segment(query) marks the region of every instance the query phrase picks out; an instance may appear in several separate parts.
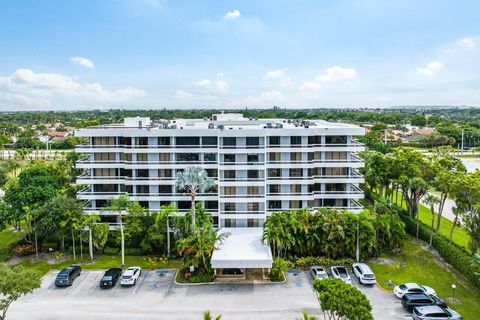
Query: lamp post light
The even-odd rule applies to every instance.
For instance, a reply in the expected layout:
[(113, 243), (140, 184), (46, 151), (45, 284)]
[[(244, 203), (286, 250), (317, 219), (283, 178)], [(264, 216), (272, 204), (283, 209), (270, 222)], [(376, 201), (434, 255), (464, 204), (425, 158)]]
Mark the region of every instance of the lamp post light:
[(452, 300), (454, 304), (455, 302), (455, 293), (456, 285), (454, 284), (451, 285), (452, 291)]

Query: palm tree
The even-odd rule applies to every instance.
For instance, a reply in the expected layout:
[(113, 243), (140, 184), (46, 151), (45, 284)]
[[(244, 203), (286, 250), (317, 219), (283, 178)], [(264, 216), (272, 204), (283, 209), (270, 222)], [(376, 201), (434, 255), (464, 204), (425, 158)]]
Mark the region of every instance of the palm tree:
[(301, 318), (297, 318), (297, 320), (317, 320), (318, 318), (309, 315), (308, 312), (304, 311)]
[(125, 264), (125, 245), (124, 230), (122, 218), (122, 211), (124, 210), (128, 210), (129, 204), (130, 202), (127, 195), (122, 195), (117, 198), (112, 200), (111, 199), (109, 206), (107, 210), (115, 211), (118, 212), (120, 229), (121, 239), (121, 258), (122, 260), (121, 265), (124, 266)]
[(207, 172), (202, 168), (198, 166), (189, 166), (182, 171), (177, 173), (176, 176), (175, 186), (181, 191), (186, 191), (190, 194), (191, 198), (191, 221), (192, 233), (195, 237), (196, 233), (195, 205), (195, 200), (198, 193), (202, 193), (214, 186), (214, 181), (210, 178), (208, 176)]
[[(429, 245), (431, 248), (432, 244), (434, 228), (434, 223), (435, 213), (434, 208), (436, 204), (440, 203), (440, 200), (436, 196), (432, 194), (428, 194), (425, 198), (424, 200), (425, 204), (429, 205), (430, 206), (431, 214), (431, 219), (432, 217), (431, 224), (431, 231)], [(417, 238), (418, 236), (418, 218), (417, 220)]]
[(218, 317), (213, 318), (213, 317), (210, 312), (211, 311), (207, 311), (203, 313), (203, 320), (221, 320), (221, 315), (216, 316)]

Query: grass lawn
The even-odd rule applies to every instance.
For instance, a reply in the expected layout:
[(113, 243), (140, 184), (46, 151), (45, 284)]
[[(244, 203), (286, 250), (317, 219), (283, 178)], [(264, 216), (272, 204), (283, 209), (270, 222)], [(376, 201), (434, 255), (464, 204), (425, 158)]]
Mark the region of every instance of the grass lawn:
[[(387, 283), (390, 280), (397, 284), (409, 282), (415, 282), (433, 287), (436, 291), (438, 295), (444, 299), (448, 298), (447, 302), (451, 308), (459, 312), (465, 320), (472, 320), (479, 319), (480, 311), (480, 289), (475, 287), (462, 275), (454, 269), (443, 264), (434, 254), (422, 249), (427, 243), (418, 240), (410, 236), (405, 242), (403, 250), (400, 253), (383, 255), (378, 259), (371, 260), (370, 264), (377, 278), (378, 284), (385, 289), (393, 291), (393, 287), (388, 287)], [(448, 302), (452, 296), (451, 284), (456, 284), (457, 288), (455, 293), (456, 303)]]
[(6, 228), (6, 229), (0, 232), (0, 250), (4, 250), (9, 249), (24, 236), (24, 232), (18, 232), (9, 227)]
[[(454, 230), (452, 240), (456, 243), (468, 249), (468, 244), (470, 237), (467, 232), (464, 228), (457, 225)], [(431, 213), (430, 209), (423, 205), (419, 203), (419, 215), (420, 221), (424, 222), (427, 226), (431, 226)], [(439, 231), (448, 238), (450, 237), (450, 233), (453, 223), (449, 220), (442, 216), (440, 227)], [(401, 201), (401, 196), (404, 196), (399, 192), (398, 200), (397, 204), (400, 205)], [(404, 201), (402, 207), (406, 210), (406, 204)], [(437, 219), (437, 213), (435, 213), (435, 226)]]
[[(151, 263), (141, 256), (125, 256), (125, 263), (127, 267), (132, 266), (138, 266), (145, 269), (170, 268), (180, 268), (183, 262), (179, 259), (173, 259), (166, 262), (156, 261)], [(77, 262), (81, 267), (83, 269), (105, 269), (117, 267), (121, 267), (121, 257), (118, 255), (113, 256), (109, 255), (96, 255), (94, 263), (89, 263), (88, 257), (84, 257), (84, 263), (80, 262), (78, 255), (77, 258)], [(26, 268), (37, 270), (42, 276), (52, 269), (61, 269), (72, 264), (73, 262), (73, 258), (69, 258), (68, 260), (57, 263), (49, 263), (44, 260), (37, 262), (29, 260), (17, 264)]]

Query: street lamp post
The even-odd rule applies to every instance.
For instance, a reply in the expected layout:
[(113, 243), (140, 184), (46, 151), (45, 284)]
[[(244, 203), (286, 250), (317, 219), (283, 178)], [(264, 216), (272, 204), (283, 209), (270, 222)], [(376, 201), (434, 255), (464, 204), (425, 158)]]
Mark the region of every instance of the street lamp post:
[(452, 291), (452, 300), (454, 304), (455, 302), (455, 293), (456, 285), (454, 284), (451, 285)]

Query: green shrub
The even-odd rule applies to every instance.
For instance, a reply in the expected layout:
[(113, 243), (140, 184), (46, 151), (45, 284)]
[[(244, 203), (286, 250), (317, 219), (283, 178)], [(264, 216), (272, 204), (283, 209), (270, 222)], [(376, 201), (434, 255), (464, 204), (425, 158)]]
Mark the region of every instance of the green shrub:
[(7, 249), (2, 249), (4, 250), (0, 250), (0, 263), (8, 261), (12, 256), (11, 250)]
[(193, 283), (205, 283), (212, 282), (214, 281), (214, 277), (213, 273), (199, 273), (201, 274), (196, 274), (191, 276), (188, 280), (188, 282)]
[(104, 253), (107, 255), (115, 255), (119, 253), (120, 249), (115, 247), (107, 247), (104, 249)]
[[(480, 286), (480, 280), (477, 274), (480, 273), (480, 266), (472, 264), (473, 258), (472, 254), (463, 247), (455, 243), (440, 233), (433, 233), (432, 245), (438, 252), (446, 262), (452, 265), (456, 269), (466, 276), (473, 284)], [(401, 214), (400, 216), (405, 223), (407, 232), (415, 236), (416, 236), (417, 225), (416, 220), (409, 217), (405, 214)], [(431, 229), (421, 221), (419, 224), (419, 239), (429, 242)]]
[(295, 266), (296, 267), (302, 269), (307, 269), (312, 266), (315, 265), (320, 265), (327, 268), (333, 266), (338, 265), (342, 265), (347, 267), (351, 267), (351, 266), (354, 262), (354, 260), (349, 258), (339, 259), (332, 259), (325, 257), (303, 257), (298, 259), (294, 261), (293, 262)]
[(293, 267), (293, 263), (287, 260), (279, 258), (274, 258), (272, 268), (269, 275), (272, 282), (280, 282), (284, 280), (284, 272)]
[(125, 248), (125, 255), (132, 256), (142, 256), (146, 253), (140, 248)]
[(50, 241), (46, 242), (45, 241), (42, 245), (43, 251), (48, 252), (48, 249), (51, 248), (54, 250), (55, 250), (59, 249), (58, 242)]

